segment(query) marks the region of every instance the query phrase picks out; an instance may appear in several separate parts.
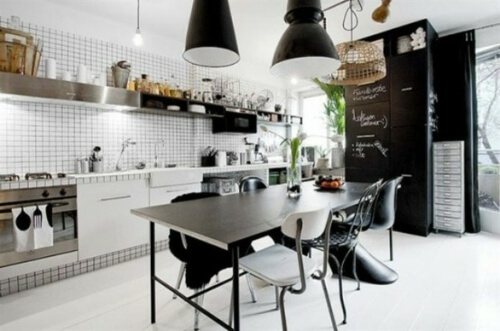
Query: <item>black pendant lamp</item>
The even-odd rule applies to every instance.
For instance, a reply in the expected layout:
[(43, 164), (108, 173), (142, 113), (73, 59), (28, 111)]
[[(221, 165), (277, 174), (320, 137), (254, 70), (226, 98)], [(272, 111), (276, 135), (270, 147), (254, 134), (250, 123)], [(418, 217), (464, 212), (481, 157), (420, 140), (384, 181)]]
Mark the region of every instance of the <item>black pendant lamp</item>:
[(195, 65), (207, 67), (223, 67), (232, 65), (238, 62), (240, 58), (229, 5), (228, 0), (194, 0), (191, 13), (186, 40), (186, 46), (183, 58), (187, 61)]
[(324, 16), (321, 6), (320, 0), (289, 0), (287, 6), (287, 12), (285, 16), (285, 22), (290, 24), (281, 38), (275, 51), (270, 72), (276, 75), (289, 78), (301, 78), (305, 79), (319, 77), (336, 70), (340, 65), (339, 57), (332, 41), (324, 28), (319, 24)]

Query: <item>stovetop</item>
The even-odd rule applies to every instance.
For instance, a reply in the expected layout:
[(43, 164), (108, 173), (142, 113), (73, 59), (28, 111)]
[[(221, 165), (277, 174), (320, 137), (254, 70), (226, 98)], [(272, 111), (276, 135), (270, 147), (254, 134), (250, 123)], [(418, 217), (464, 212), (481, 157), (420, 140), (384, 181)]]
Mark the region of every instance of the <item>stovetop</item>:
[[(52, 173), (47, 172), (29, 172), (24, 175), (24, 179), (27, 180), (52, 179), (53, 177)], [(18, 175), (13, 173), (11, 174), (0, 174), (0, 182), (20, 181), (22, 177)], [(65, 178), (67, 174), (61, 173), (57, 173), (57, 178)]]

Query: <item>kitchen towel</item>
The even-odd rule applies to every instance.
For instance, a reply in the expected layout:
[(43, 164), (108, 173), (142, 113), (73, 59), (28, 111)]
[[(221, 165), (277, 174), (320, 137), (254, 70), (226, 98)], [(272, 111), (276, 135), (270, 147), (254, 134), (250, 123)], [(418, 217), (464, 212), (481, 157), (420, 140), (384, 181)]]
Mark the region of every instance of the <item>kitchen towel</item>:
[(33, 224), (32, 217), (35, 207), (31, 207), (16, 208), (12, 208), (14, 239), (15, 252), (24, 252), (29, 251), (34, 249), (34, 245)]
[(38, 207), (42, 214), (42, 219), (41, 226), (36, 227), (33, 229), (34, 243), (34, 249), (38, 249), (40, 248), (53, 246), (53, 227), (49, 224), (46, 211), (47, 205), (39, 205)]

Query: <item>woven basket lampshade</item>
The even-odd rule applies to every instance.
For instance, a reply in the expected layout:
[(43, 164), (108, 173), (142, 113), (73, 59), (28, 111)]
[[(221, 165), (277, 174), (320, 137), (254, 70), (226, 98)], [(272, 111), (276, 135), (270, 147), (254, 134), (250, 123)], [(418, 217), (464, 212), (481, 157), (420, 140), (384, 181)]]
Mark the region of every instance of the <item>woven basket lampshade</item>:
[(341, 64), (337, 71), (323, 78), (327, 83), (335, 85), (356, 85), (370, 83), (381, 79), (386, 76), (386, 63), (384, 55), (381, 49), (377, 46), (369, 42), (361, 41), (349, 41), (351, 42), (341, 43), (336, 46)]

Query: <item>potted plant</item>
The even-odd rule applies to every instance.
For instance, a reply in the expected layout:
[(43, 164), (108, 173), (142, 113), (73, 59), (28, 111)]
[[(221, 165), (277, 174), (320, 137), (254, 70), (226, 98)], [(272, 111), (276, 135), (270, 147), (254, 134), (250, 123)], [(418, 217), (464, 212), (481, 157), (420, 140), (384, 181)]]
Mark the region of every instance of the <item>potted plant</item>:
[(315, 149), (318, 153), (319, 157), (316, 163), (316, 168), (319, 169), (328, 169), (329, 167), (329, 159), (327, 156), (331, 152), (322, 146), (316, 146)]
[(332, 164), (332, 168), (344, 167), (344, 150), (343, 145), (345, 130), (345, 111), (346, 107), (344, 95), (344, 87), (339, 85), (333, 85), (325, 83), (316, 78), (313, 81), (320, 87), (327, 97), (326, 103), (324, 104), (325, 110), (324, 114), (327, 125), (330, 130), (329, 135), (330, 140), (336, 143), (336, 146), (331, 150)]

